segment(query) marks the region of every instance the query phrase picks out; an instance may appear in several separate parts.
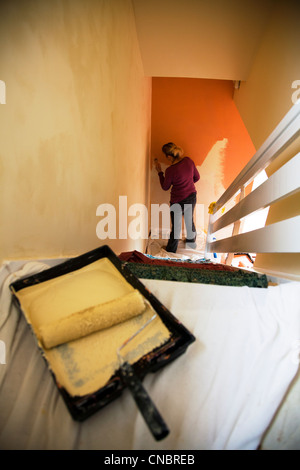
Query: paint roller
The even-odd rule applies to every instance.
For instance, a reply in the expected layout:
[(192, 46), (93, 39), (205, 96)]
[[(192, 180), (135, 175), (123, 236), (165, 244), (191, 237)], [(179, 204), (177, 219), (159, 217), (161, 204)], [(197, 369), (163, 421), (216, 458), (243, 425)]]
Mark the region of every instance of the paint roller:
[(116, 299), (90, 307), (84, 309), (76, 312), (71, 313), (65, 317), (55, 321), (40, 326), (37, 332), (37, 336), (43, 346), (48, 349), (58, 346), (64, 343), (78, 339), (100, 330), (114, 326), (142, 313), (145, 309), (145, 304), (144, 299), (138, 290), (134, 289), (133, 291)]
[[(37, 336), (45, 348), (49, 349), (70, 341), (81, 338), (99, 330), (110, 327), (134, 317), (142, 313), (146, 308), (146, 301), (139, 291), (135, 289), (131, 292), (119, 298), (76, 312), (70, 314), (64, 318), (42, 326), (39, 328)], [(152, 434), (156, 440), (161, 440), (169, 434), (169, 430), (161, 415), (146, 391), (131, 365), (124, 358), (121, 351), (153, 321), (157, 316), (155, 313), (146, 323), (121, 345), (117, 352), (120, 368), (121, 377), (131, 393)]]
[(154, 163), (156, 168), (157, 166), (158, 164), (159, 166), (159, 162), (157, 158), (154, 158)]

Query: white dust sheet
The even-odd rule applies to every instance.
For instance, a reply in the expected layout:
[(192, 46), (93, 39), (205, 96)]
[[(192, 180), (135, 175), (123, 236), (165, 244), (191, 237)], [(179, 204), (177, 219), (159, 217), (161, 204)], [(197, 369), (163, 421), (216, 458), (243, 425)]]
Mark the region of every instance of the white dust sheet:
[[(144, 380), (145, 387), (161, 412), (170, 430), (169, 436), (157, 443), (148, 430), (128, 390), (119, 398), (82, 423), (75, 422), (69, 414), (37, 346), (35, 339), (24, 318), (12, 303), (8, 285), (18, 278), (44, 269), (47, 265), (37, 262), (26, 263), (21, 261), (3, 264), (0, 273), (1, 284), (0, 307), (0, 340), (5, 346), (5, 357), (2, 350), (0, 369), (0, 449), (91, 449), (118, 450), (151, 449), (183, 450), (222, 449), (244, 450), (257, 448), (296, 375), (299, 367), (300, 311), (300, 283), (290, 282), (266, 289), (207, 285), (151, 280), (141, 280), (153, 293), (195, 336), (196, 340), (184, 354), (158, 372), (148, 375)], [(274, 431), (268, 433), (267, 448), (299, 448), (299, 424), (295, 429), (293, 420), (283, 426), (280, 416)], [(299, 423), (299, 406), (293, 418)], [(285, 409), (284, 420), (289, 414)]]

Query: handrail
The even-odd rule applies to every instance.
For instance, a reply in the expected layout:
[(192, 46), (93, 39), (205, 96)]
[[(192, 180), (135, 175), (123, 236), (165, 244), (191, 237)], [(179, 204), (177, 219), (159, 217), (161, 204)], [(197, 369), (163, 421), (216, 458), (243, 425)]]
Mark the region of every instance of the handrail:
[(237, 220), (247, 216), (253, 212), (266, 207), (281, 199), (293, 194), (299, 191), (300, 159), (300, 152), (299, 152), (272, 175), (245, 198), (243, 198), (227, 212), (212, 223), (211, 230), (213, 233), (233, 223)]
[(234, 196), (238, 193), (241, 188), (246, 186), (249, 182), (253, 180), (258, 173), (266, 168), (278, 155), (287, 146), (300, 135), (300, 100), (298, 100), (292, 107), (269, 136), (264, 143), (221, 196), (215, 206), (213, 213), (215, 213), (229, 201)]
[[(300, 216), (293, 217), (271, 225), (245, 233), (240, 233), (241, 220), (260, 208), (271, 206), (277, 201), (282, 200), (300, 191), (299, 180), (299, 153), (292, 158), (254, 191), (245, 197), (245, 187), (249, 183), (272, 162), (291, 144), (300, 136), (300, 100), (298, 100), (289, 111), (255, 154), (215, 204), (209, 219), (205, 251), (205, 256), (209, 257), (211, 253), (227, 253), (226, 264), (231, 264), (234, 254), (238, 252), (269, 253), (300, 253), (299, 231), (300, 227)], [(213, 241), (213, 234), (228, 226), (233, 224), (232, 235)], [(234, 198), (240, 192), (239, 202), (221, 216), (220, 210)], [(289, 231), (289, 242), (285, 235)]]

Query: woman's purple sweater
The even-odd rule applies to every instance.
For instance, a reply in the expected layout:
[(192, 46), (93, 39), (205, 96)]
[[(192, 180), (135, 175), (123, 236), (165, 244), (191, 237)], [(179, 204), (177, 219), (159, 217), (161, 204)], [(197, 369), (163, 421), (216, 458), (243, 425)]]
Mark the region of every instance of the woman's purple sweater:
[(185, 157), (177, 163), (172, 165), (167, 168), (164, 175), (162, 171), (159, 174), (160, 183), (163, 190), (167, 191), (172, 185), (170, 203), (172, 204), (180, 202), (186, 198), (193, 193), (196, 193), (195, 183), (200, 179), (200, 175), (193, 161), (189, 157)]

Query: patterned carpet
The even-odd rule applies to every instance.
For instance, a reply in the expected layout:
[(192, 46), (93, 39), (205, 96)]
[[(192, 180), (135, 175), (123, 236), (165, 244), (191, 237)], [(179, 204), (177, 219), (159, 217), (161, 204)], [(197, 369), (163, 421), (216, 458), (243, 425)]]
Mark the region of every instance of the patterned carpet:
[(233, 267), (205, 261), (196, 263), (164, 260), (157, 260), (146, 256), (138, 252), (122, 253), (119, 257), (130, 271), (139, 278), (145, 279), (169, 280), (173, 281), (211, 284), (229, 286), (242, 286), (268, 288), (268, 281), (265, 275), (253, 272), (246, 271)]

